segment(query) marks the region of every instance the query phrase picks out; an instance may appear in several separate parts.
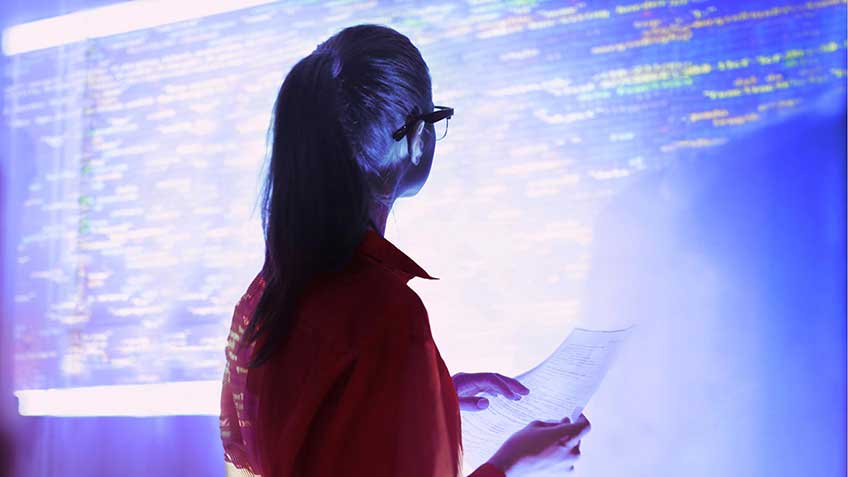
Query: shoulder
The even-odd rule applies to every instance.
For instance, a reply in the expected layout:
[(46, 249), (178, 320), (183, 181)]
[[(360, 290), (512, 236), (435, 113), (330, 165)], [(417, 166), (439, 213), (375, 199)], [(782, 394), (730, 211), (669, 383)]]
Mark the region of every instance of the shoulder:
[(375, 311), (375, 317), (382, 322), (384, 327), (398, 334), (406, 337), (414, 341), (426, 340), (430, 338), (429, 316), (425, 305), (419, 295), (405, 284), (401, 284), (392, 295), (382, 297), (377, 304)]
[(306, 321), (322, 322), (326, 325), (318, 328), (337, 330), (360, 345), (373, 346), (377, 341), (392, 340), (425, 340), (431, 338), (427, 310), (420, 296), (400, 277), (378, 264), (362, 263), (331, 279), (322, 282), (307, 299), (310, 318)]
[(407, 285), (406, 281), (386, 269), (374, 268), (363, 275), (356, 286), (363, 288), (363, 293), (369, 297), (360, 307), (359, 323), (366, 324), (365, 330), (369, 328), (375, 332), (374, 338), (400, 342), (429, 340), (430, 336), (430, 330), (428, 312), (422, 299), (414, 290)]

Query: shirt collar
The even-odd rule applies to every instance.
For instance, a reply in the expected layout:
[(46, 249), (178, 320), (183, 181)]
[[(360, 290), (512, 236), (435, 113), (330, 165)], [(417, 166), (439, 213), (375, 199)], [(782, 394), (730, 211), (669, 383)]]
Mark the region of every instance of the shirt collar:
[(419, 277), (429, 279), (437, 280), (438, 278), (431, 276), (414, 261), (389, 241), (374, 230), (369, 227), (366, 231), (357, 251), (385, 265), (395, 272), (404, 277), (405, 281), (409, 281), (413, 277)]

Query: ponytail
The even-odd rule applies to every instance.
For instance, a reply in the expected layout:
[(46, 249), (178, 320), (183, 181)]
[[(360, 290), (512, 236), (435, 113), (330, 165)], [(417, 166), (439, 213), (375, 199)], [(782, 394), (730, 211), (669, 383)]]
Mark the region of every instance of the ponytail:
[(245, 330), (243, 344), (248, 344), (264, 337), (257, 345), (250, 366), (257, 367), (264, 363), (290, 332), (300, 295), (318, 274), (337, 270), (349, 261), (366, 228), (369, 200), (366, 182), (356, 160), (343, 123), (345, 117), (341, 91), (343, 80), (340, 75), (342, 64), (337, 55), (318, 49), (294, 66), (284, 81), (275, 103), (270, 164), (261, 200), (262, 220), (266, 246), (265, 261), (262, 271), (265, 287), (256, 309)]

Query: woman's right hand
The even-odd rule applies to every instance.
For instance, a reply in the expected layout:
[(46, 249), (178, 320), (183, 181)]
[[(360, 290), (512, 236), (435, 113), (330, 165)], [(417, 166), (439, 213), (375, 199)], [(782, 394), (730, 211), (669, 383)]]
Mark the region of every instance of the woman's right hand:
[(579, 445), (581, 439), (592, 429), (589, 422), (583, 414), (572, 424), (567, 417), (560, 421), (534, 421), (508, 438), (502, 446), (488, 462), (504, 471), (508, 477), (517, 477), (529, 473), (533, 474), (544, 470), (556, 475), (573, 470), (574, 464), (580, 455)]

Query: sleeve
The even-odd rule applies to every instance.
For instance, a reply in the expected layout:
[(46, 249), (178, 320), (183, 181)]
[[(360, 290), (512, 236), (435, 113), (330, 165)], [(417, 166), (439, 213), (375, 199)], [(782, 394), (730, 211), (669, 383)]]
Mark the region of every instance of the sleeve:
[(505, 473), (497, 467), (491, 464), (486, 463), (482, 465), (468, 477), (506, 477)]
[(243, 446), (240, 431), (237, 425), (238, 420), (229, 380), (229, 365), (227, 365), (224, 372), (221, 395), (221, 409), (219, 419), (219, 429), (224, 451), (224, 458), (226, 462), (233, 462), (235, 459), (234, 454), (241, 454), (238, 456), (244, 460)]
[[(461, 475), (462, 463), (460, 448), (461, 435), (458, 401), (449, 374), (440, 360), (437, 348), (427, 329), (423, 334), (414, 333), (409, 337), (410, 342), (400, 354), (404, 367), (396, 377), (398, 385), (397, 466), (395, 475), (426, 477)], [(505, 477), (504, 473), (491, 464), (484, 464), (468, 477)]]
[[(372, 477), (455, 477), (461, 475), (460, 424), (458, 402), (452, 383), (430, 335), (426, 312), (419, 298), (394, 304), (387, 314), (388, 321), (381, 338), (360, 353), (343, 391), (339, 394), (337, 411), (322, 438), (322, 449), (338, 449), (339, 453), (320, 459), (325, 464), (324, 471), (314, 473), (323, 477), (334, 475), (368, 475)], [(491, 465), (484, 465), (470, 475), (474, 477), (505, 477), (503, 472)]]
[[(224, 459), (226, 463), (237, 464), (241, 467), (245, 467), (248, 458), (240, 427), (237, 406), (234, 396), (233, 383), (233, 370), (235, 366), (228, 358), (224, 370), (222, 384), (219, 421), (219, 430), (224, 452)], [(231, 339), (228, 339), (227, 353), (231, 353)]]

